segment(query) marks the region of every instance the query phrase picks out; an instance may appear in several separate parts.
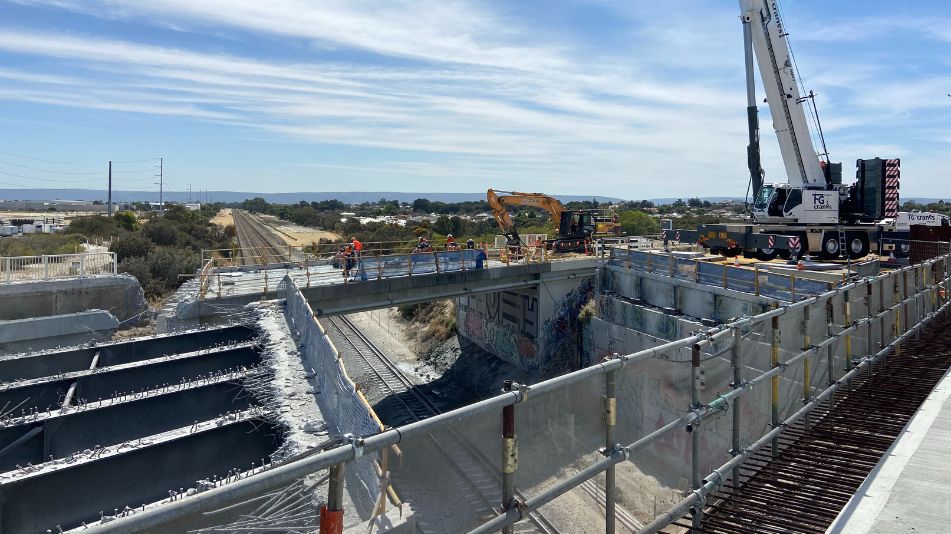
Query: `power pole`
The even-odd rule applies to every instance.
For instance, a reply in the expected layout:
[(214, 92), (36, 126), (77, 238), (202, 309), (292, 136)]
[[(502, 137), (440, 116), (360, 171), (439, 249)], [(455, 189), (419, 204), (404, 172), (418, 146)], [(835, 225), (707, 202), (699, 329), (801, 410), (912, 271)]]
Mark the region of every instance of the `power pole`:
[(108, 164), (108, 187), (107, 204), (107, 213), (109, 217), (113, 217), (112, 192), (112, 161), (110, 160)]
[(159, 183), (160, 187), (160, 214), (164, 214), (165, 209), (163, 199), (163, 159), (161, 156), (160, 159), (159, 175), (160, 181)]
[(189, 203), (193, 202), (192, 201), (192, 185), (190, 184), (188, 185), (189, 189)]

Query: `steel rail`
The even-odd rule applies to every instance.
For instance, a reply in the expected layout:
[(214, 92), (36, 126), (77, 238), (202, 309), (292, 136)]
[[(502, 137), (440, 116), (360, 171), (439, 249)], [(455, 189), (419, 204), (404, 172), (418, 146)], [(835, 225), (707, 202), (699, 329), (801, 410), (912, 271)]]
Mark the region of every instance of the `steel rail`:
[[(381, 349), (346, 316), (328, 317), (330, 322), (345, 338), (372, 371), (406, 409), (407, 413), (418, 421), (442, 413), (438, 406), (415, 385)], [(473, 473), (458, 461), (459, 447), (450, 447), (440, 441), (436, 436), (429, 434), (435, 445), (455, 469), (478, 494), (487, 507), (487, 512), (494, 512), (494, 504), (473, 479)], [(448, 436), (460, 446), (466, 449), (471, 457), (477, 460), (482, 467), (475, 467), (492, 480), (499, 481), (499, 477), (486, 457), (466, 439), (450, 426)], [(370, 351), (375, 358), (384, 365), (385, 369), (400, 384), (395, 389), (392, 385), (392, 380), (386, 380), (380, 371), (351, 339), (340, 325), (342, 324), (359, 339)], [(534, 512), (529, 517), (538, 530), (520, 530), (520, 532), (541, 532), (547, 534), (559, 534), (557, 528), (540, 513)], [(402, 393), (411, 393), (419, 403), (409, 403), (403, 398)]]

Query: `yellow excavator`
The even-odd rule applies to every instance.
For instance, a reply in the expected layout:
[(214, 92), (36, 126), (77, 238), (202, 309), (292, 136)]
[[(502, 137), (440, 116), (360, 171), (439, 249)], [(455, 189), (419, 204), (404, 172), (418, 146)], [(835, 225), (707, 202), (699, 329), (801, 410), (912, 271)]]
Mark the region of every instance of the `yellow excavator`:
[(521, 241), (512, 219), (506, 206), (522, 206), (538, 208), (547, 211), (558, 233), (556, 237), (545, 242), (546, 248), (558, 252), (584, 252), (588, 241), (593, 237), (602, 236), (620, 236), (622, 232), (617, 215), (611, 211), (601, 210), (567, 210), (560, 201), (550, 196), (539, 193), (528, 193), (512, 191), (497, 191), (490, 188), (487, 193), (487, 200), (503, 233), (506, 237), (509, 246), (525, 245)]

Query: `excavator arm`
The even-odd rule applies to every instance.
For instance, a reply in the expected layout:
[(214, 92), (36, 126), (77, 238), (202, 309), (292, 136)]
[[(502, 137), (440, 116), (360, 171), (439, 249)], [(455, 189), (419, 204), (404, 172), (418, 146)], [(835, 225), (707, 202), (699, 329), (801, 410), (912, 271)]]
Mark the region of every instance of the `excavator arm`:
[(561, 202), (550, 196), (538, 193), (529, 193), (510, 191), (496, 191), (490, 188), (487, 192), (487, 201), (491, 208), (502, 232), (512, 244), (517, 243), (519, 236), (506, 206), (525, 206), (539, 208), (547, 211), (556, 228), (560, 227), (561, 216), (565, 209)]

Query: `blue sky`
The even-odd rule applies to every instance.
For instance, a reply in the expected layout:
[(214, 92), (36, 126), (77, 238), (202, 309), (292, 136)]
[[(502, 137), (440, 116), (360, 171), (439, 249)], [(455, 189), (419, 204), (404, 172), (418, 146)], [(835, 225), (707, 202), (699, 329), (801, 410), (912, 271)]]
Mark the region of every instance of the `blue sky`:
[[(115, 159), (117, 189), (154, 189), (149, 158), (164, 156), (170, 188), (274, 192), (363, 190), (367, 191), (476, 192), (490, 187), (569, 194), (594, 194), (632, 198), (743, 195), (746, 189), (746, 130), (741, 28), (737, 2), (722, 0), (405, 1), (319, 0), (136, 0), (0, 0), (0, 187), (97, 187), (106, 160)], [(842, 161), (848, 175), (859, 157), (902, 157), (904, 196), (951, 197), (951, 2), (918, 2), (787, 0), (781, 4), (805, 88), (814, 90), (833, 161)], [(760, 107), (766, 179), (785, 181), (767, 109)]]

